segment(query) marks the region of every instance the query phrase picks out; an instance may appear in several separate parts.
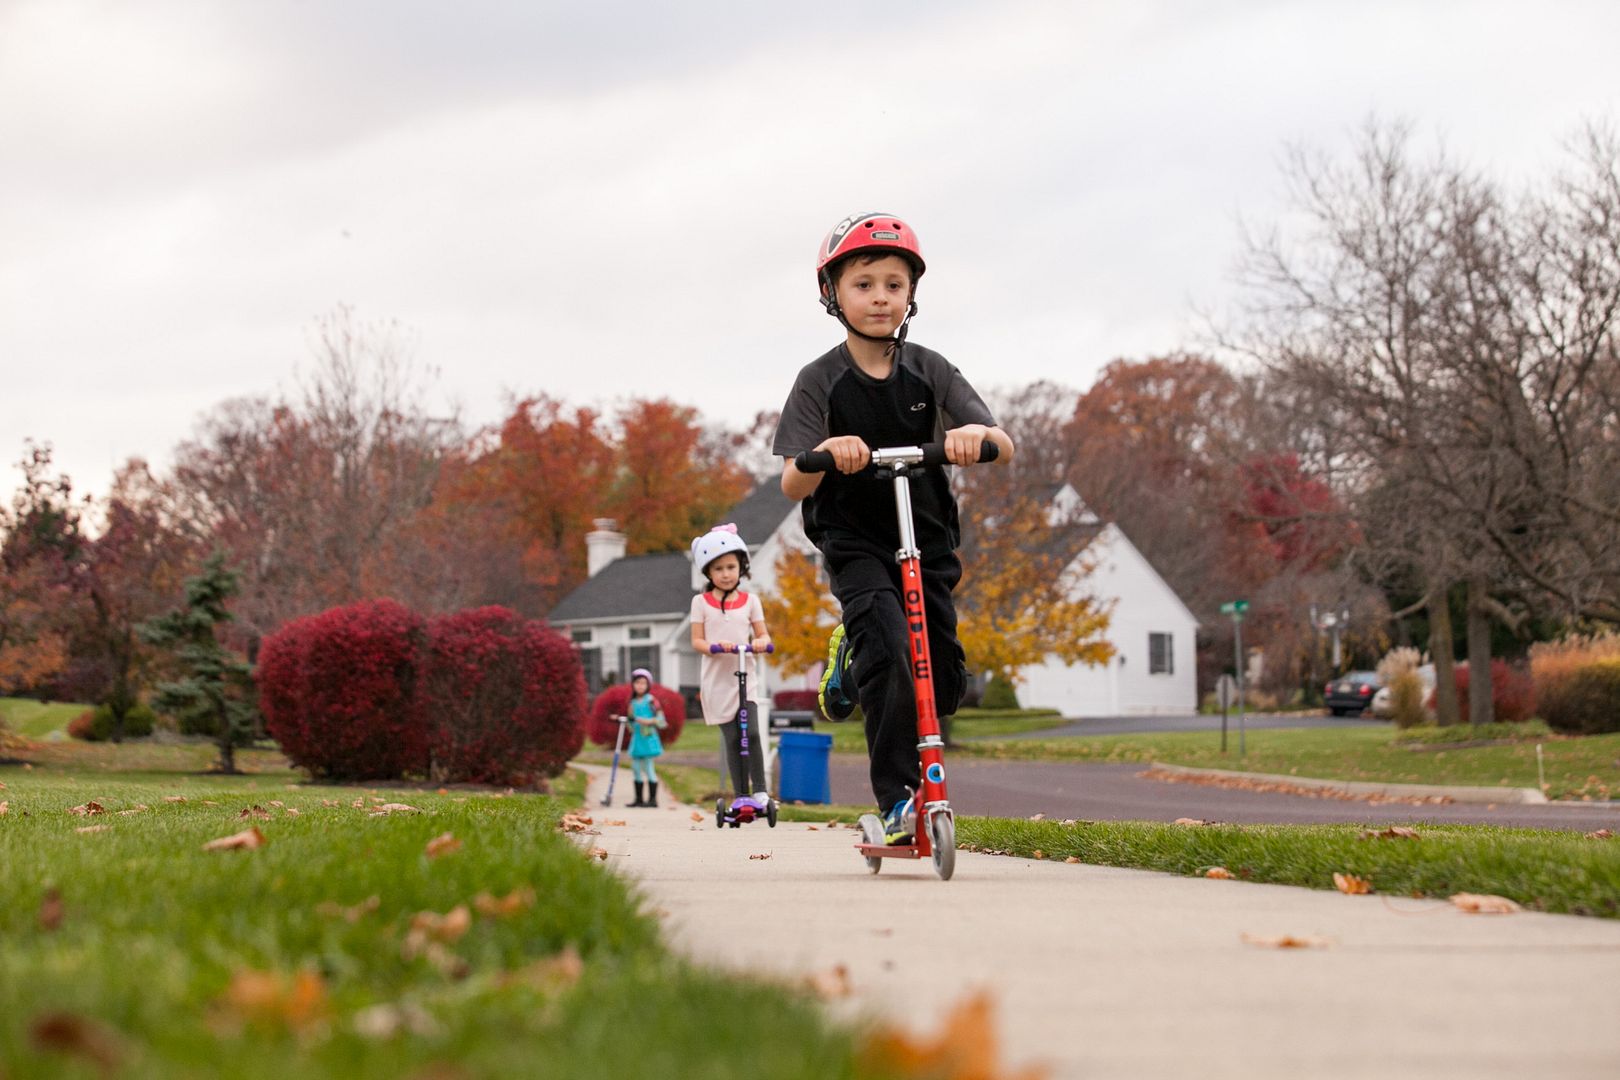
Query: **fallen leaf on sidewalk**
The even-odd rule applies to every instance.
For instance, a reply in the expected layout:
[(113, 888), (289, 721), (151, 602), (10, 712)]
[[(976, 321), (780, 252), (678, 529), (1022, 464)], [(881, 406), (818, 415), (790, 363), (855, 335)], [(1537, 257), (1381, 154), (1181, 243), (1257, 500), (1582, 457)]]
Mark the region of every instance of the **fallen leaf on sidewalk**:
[(805, 978), (806, 984), (810, 990), (823, 1000), (834, 1000), (848, 997), (854, 991), (846, 965), (839, 963), (828, 969), (812, 973)]
[(561, 819), (558, 827), (564, 832), (583, 832), (594, 823), (590, 816), (576, 813), (565, 813)]
[(1351, 895), (1363, 895), (1371, 892), (1371, 884), (1369, 880), (1345, 873), (1334, 872), (1333, 879), (1335, 886), (1340, 892)]
[(1233, 879), (1234, 875), (1227, 868), (1220, 866), (1213, 866), (1206, 870), (1204, 874), (1205, 878), (1217, 879), (1222, 880)]
[(603, 822), (604, 826), (611, 827), (623, 827), (627, 826), (627, 820), (611, 820)]
[[(819, 831), (816, 825), (807, 825), (807, 831)], [(5, 804), (0, 804), (1, 808)], [(0, 809), (0, 812), (3, 812), (3, 809)]]
[(1032, 857), (1037, 860), (1043, 860), (1047, 857), (1045, 852), (1041, 849), (1034, 849), (1032, 853)]
[(690, 815), (691, 820), (695, 822), (700, 822), (704, 820), (704, 815), (694, 810)]
[(1068, 864), (1076, 864), (1081, 862), (1080, 858), (1076, 856), (1069, 856), (1064, 861)]
[(1419, 834), (1412, 828), (1400, 826), (1392, 826), (1382, 830), (1364, 830), (1358, 835), (1358, 839), (1405, 839), (1416, 840), (1420, 839)]
[(267, 840), (264, 834), (255, 826), (247, 830), (206, 842), (201, 849), (207, 851), (234, 850), (238, 849), (253, 850), (265, 846)]
[(1246, 932), (1240, 935), (1242, 941), (1255, 946), (1286, 949), (1295, 948), (1325, 948), (1332, 944), (1331, 939), (1312, 935), (1254, 935)]
[(1488, 914), (1508, 914), (1522, 911), (1522, 906), (1508, 898), (1489, 894), (1458, 893), (1449, 897), (1450, 902), (1464, 912)]
[(604, 861), (608, 858), (609, 854), (606, 849), (599, 847), (593, 847), (589, 853), (590, 856), (599, 860)]
[(425, 846), (424, 853), (428, 859), (433, 860), (457, 851), (462, 847), (462, 842), (454, 837), (453, 833), (447, 831), (429, 840)]
[(993, 1003), (988, 994), (980, 992), (955, 1005), (942, 1020), (940, 1034), (934, 1038), (919, 1037), (892, 1027), (881, 1027), (866, 1038), (859, 1051), (860, 1061), (881, 1076), (926, 1076), (949, 1080), (1042, 1080), (1049, 1075), (1049, 1070), (1033, 1066), (1018, 1070), (1003, 1070), (997, 1067), (998, 1042), (993, 1021)]
[(748, 855), (750, 860), (767, 860), (772, 857), (772, 853), (757, 853)]

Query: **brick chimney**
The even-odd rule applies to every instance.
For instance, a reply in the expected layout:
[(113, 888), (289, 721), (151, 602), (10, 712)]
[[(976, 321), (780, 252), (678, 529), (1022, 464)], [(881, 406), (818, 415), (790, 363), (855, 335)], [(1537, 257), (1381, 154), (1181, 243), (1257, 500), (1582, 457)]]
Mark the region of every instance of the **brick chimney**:
[(594, 530), (586, 534), (588, 576), (593, 577), (602, 569), (612, 562), (625, 556), (627, 548), (627, 536), (617, 530), (617, 521), (611, 518), (593, 518)]

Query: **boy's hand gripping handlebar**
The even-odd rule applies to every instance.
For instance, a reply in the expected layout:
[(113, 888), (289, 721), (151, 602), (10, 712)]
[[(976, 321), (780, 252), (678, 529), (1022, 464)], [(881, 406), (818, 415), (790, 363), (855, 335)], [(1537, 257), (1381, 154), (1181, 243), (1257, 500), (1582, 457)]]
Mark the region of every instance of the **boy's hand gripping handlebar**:
[[(935, 442), (919, 446), (886, 448), (871, 450), (872, 466), (910, 466), (914, 465), (933, 466), (948, 464), (943, 442)], [(835, 457), (830, 451), (806, 450), (795, 456), (794, 463), (799, 472), (809, 474), (829, 472), (835, 468)], [(999, 446), (986, 439), (981, 445), (978, 461), (982, 463), (993, 462), (999, 455)]]

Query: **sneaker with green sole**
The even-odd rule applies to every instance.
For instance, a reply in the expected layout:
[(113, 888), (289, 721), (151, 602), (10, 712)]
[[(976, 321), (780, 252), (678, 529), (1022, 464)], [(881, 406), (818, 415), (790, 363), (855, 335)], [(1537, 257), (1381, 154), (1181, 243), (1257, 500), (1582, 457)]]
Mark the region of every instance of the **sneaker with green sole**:
[(818, 688), (818, 703), (824, 716), (833, 721), (846, 720), (854, 711), (857, 704), (853, 696), (853, 686), (847, 681), (852, 653), (841, 622), (830, 635), (827, 664)]
[(895, 805), (882, 817), (884, 830), (884, 842), (887, 847), (912, 843), (915, 833), (915, 815), (913, 811), (914, 799), (909, 797)]

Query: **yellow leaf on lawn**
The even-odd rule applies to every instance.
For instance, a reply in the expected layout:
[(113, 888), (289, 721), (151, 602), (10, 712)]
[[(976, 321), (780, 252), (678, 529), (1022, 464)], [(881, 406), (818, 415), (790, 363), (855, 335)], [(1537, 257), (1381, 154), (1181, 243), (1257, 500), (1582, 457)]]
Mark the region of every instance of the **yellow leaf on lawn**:
[(251, 850), (257, 849), (266, 845), (267, 839), (256, 825), (247, 830), (206, 842), (201, 849), (207, 851), (234, 850), (238, 849)]
[(69, 813), (84, 816), (94, 815), (104, 813), (104, 808), (101, 804), (91, 801), (84, 804), (70, 808)]
[(1201, 818), (1181, 817), (1174, 820), (1173, 824), (1185, 826), (1204, 826), (1218, 824), (1218, 822)]
[(442, 856), (454, 853), (461, 848), (462, 842), (450, 832), (445, 832), (429, 840), (425, 847), (425, 854), (428, 859), (436, 859)]
[(150, 809), (146, 804), (136, 804), (136, 806), (118, 812), (120, 816), (128, 816), (144, 812)]
[(300, 1031), (324, 1019), (329, 1011), (326, 985), (319, 973), (305, 968), (290, 978), (282, 973), (239, 968), (233, 975), (222, 1001), (234, 1016), (257, 1025)]
[(1259, 935), (1243, 933), (1240, 940), (1255, 946), (1287, 949), (1294, 948), (1325, 948), (1332, 944), (1331, 939), (1319, 936), (1286, 934), (1278, 935)]
[(96, 833), (107, 830), (111, 827), (102, 824), (87, 826), (77, 828), (75, 831), (81, 834)]
[[(1583, 834), (1587, 838), (1604, 840), (1612, 838), (1614, 833), (1605, 827), (1600, 829)], [(4, 812), (4, 803), (0, 803), (0, 813)]]
[(1333, 879), (1335, 886), (1340, 892), (1351, 895), (1363, 895), (1371, 892), (1371, 884), (1369, 880), (1350, 874), (1334, 872)]
[(1032, 857), (1037, 860), (1043, 860), (1047, 857), (1045, 852), (1041, 849), (1034, 849), (1032, 853)]
[(892, 1027), (881, 1027), (865, 1039), (858, 1052), (861, 1063), (883, 1076), (927, 1076), (947, 1080), (1041, 1080), (1049, 1074), (1044, 1068), (1030, 1067), (1016, 1071), (1003, 1071), (997, 1066), (998, 1044), (993, 1021), (993, 1004), (988, 994), (980, 992), (953, 1006), (943, 1019), (939, 1036), (933, 1038), (919, 1037)]
[(1488, 894), (1457, 893), (1449, 898), (1452, 903), (1462, 911), (1471, 913), (1500, 914), (1516, 913), (1523, 910), (1519, 904), (1505, 897)]
[(502, 974), (497, 981), (502, 986), (521, 985), (549, 993), (565, 989), (577, 982), (584, 972), (584, 964), (575, 947), (570, 944), (555, 956), (539, 959), (519, 969)]
[(1081, 862), (1080, 858), (1076, 856), (1070, 856), (1065, 858), (1065, 863), (1070, 864), (1077, 864)]
[(1225, 867), (1219, 866), (1214, 866), (1207, 869), (1204, 874), (1206, 878), (1226, 880), (1227, 879), (1233, 879), (1235, 875)]

